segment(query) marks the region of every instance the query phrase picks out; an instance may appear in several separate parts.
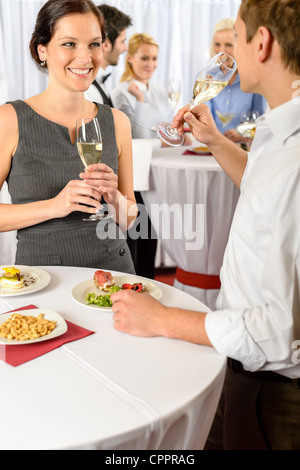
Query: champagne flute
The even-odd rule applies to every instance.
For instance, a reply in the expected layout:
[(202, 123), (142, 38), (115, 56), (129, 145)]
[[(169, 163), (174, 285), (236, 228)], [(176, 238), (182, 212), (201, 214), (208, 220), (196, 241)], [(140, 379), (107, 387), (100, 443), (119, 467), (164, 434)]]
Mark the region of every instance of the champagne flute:
[[(99, 123), (97, 118), (83, 118), (76, 121), (76, 136), (78, 153), (85, 168), (88, 169), (88, 165), (93, 164), (97, 164), (101, 162), (102, 148), (102, 139), (100, 127)], [(86, 221), (98, 221), (111, 216), (105, 214), (101, 211), (96, 211), (98, 212), (82, 220)]]
[(169, 102), (172, 108), (175, 109), (178, 103), (180, 96), (181, 85), (181, 81), (178, 79), (169, 79), (168, 82), (168, 96)]
[[(168, 89), (167, 87), (168, 95), (168, 100), (170, 105), (172, 109), (172, 113), (173, 113), (178, 103), (180, 97), (181, 83), (180, 79), (169, 79), (168, 82)], [(149, 129), (155, 132), (157, 131), (157, 130), (156, 126), (153, 126)]]
[[(193, 108), (199, 104), (210, 100), (223, 90), (233, 76), (237, 68), (235, 60), (230, 55), (225, 52), (220, 52), (211, 59), (201, 71), (197, 77), (193, 90), (193, 94), (189, 109)], [(170, 123), (160, 122), (157, 126), (156, 131), (158, 136), (167, 144), (173, 146), (178, 146), (182, 145), (184, 140), (183, 136), (178, 134), (177, 130), (173, 128)]]

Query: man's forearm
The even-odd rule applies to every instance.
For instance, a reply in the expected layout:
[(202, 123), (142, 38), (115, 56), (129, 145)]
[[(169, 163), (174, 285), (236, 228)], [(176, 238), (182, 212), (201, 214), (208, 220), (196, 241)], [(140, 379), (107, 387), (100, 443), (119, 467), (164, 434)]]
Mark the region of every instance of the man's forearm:
[(206, 333), (205, 326), (205, 321), (206, 313), (186, 310), (178, 308), (169, 308), (171, 307), (165, 309), (164, 316), (161, 317), (162, 323), (162, 332), (163, 336), (167, 337), (204, 345), (211, 346), (211, 343)]

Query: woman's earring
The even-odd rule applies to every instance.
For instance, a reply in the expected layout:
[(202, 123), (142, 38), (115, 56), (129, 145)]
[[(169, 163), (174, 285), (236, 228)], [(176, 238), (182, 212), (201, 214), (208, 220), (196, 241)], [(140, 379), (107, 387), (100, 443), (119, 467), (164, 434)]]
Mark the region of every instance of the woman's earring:
[(42, 66), (40, 67), (44, 67), (42, 68), (46, 67), (46, 61), (42, 61), (40, 65)]

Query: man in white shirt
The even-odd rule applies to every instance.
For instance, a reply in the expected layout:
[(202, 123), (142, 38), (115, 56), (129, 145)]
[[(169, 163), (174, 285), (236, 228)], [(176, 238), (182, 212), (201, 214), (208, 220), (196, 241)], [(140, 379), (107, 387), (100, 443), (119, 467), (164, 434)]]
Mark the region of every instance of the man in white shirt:
[(132, 21), (130, 17), (114, 7), (104, 4), (97, 6), (103, 15), (106, 23), (106, 30), (107, 36), (102, 46), (103, 50), (103, 60), (97, 76), (96, 78), (90, 87), (85, 93), (86, 99), (103, 104), (108, 104), (109, 106), (113, 106), (107, 86), (107, 80), (111, 74), (106, 72), (107, 66), (114, 66), (118, 65), (120, 55), (126, 51), (127, 51), (127, 45), (126, 38), (127, 28), (132, 25)]
[(207, 106), (200, 105), (189, 112), (188, 107), (182, 108), (174, 119), (173, 125), (183, 132), (183, 122), (187, 121), (197, 140), (206, 143), (219, 163), (241, 191), (226, 250), (221, 275), (222, 286), (215, 311), (204, 313), (165, 307), (148, 296), (131, 293), (117, 293), (112, 296), (115, 326), (118, 330), (141, 336), (165, 336), (211, 346), (229, 358), (223, 391), (216, 417), (207, 444), (206, 449), (300, 449), (300, 287), (300, 106), (297, 88), (300, 77), (300, 45), (298, 40), (300, 19), (299, 3), (294, 0), (242, 0), (235, 26), (237, 35), (236, 58), (243, 91), (263, 94), (270, 108), (257, 122), (256, 134), (249, 155), (218, 132)]

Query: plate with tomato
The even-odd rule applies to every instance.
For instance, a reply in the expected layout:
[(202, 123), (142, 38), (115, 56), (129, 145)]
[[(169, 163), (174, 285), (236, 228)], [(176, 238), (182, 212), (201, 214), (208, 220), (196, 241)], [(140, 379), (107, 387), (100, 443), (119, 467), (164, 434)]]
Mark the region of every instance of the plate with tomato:
[(121, 290), (132, 290), (142, 295), (145, 291), (158, 300), (161, 298), (162, 294), (161, 288), (153, 281), (138, 276), (128, 275), (115, 275), (109, 286), (105, 286), (105, 290), (97, 287), (99, 283), (95, 282), (95, 278), (83, 281), (75, 286), (72, 290), (72, 299), (88, 308), (99, 309), (110, 312), (112, 311), (112, 303), (110, 299), (111, 293)]

